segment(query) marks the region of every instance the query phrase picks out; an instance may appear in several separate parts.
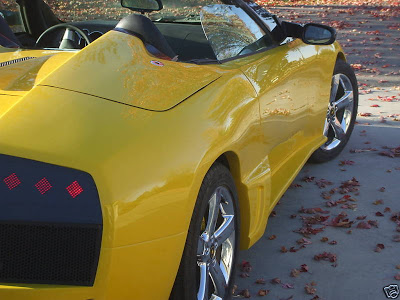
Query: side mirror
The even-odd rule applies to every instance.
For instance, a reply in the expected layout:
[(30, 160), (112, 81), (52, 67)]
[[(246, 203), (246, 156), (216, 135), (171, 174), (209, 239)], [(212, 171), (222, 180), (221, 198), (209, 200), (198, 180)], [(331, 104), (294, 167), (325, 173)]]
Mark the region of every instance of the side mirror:
[(159, 11), (159, 10), (163, 9), (163, 5), (161, 1), (162, 0), (121, 0), (121, 6), (127, 8), (128, 8), (134, 11), (145, 12)]
[(320, 24), (308, 23), (303, 27), (303, 31), (302, 36), (301, 38), (303, 42), (307, 44), (318, 45), (329, 45), (335, 42), (336, 38), (336, 31), (334, 28), (324, 25)]

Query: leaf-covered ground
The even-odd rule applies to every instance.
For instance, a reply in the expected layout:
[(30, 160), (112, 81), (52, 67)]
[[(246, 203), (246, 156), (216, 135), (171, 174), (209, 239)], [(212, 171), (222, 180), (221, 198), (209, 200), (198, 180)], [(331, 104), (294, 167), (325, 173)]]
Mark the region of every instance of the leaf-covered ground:
[(236, 280), (237, 289), (234, 297), (276, 299), (386, 299), (382, 287), (395, 283), (400, 284), (400, 78), (400, 28), (398, 1), (386, 1), (383, 7), (381, 1), (318, 1), (321, 4), (337, 4), (321, 6), (303, 6), (317, 3), (317, 1), (259, 1), (292, 6), (268, 8), (284, 19), (302, 23), (313, 22), (328, 24), (338, 29), (338, 39), (357, 74), (361, 93), (358, 119), (351, 140), (340, 156), (332, 162), (319, 165), (306, 165), (275, 208), (274, 217), (270, 217), (266, 233), (250, 250), (242, 251), (239, 258), (240, 265)]

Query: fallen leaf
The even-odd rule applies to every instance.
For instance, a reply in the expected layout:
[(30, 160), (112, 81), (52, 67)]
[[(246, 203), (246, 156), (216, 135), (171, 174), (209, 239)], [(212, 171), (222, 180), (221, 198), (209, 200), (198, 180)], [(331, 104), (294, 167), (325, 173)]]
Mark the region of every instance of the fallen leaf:
[(243, 290), (238, 294), (244, 297), (245, 298), (250, 298), (251, 296), (251, 295), (248, 289), (245, 289)]
[(340, 191), (338, 191), (342, 194), (347, 194), (351, 192), (357, 192), (359, 189), (360, 184), (358, 180), (354, 177), (352, 179), (342, 182), (342, 183), (340, 187)]
[(306, 226), (299, 229), (294, 231), (294, 232), (299, 233), (304, 235), (302, 236), (309, 237), (310, 234), (315, 235), (321, 232), (325, 229), (325, 227), (315, 228), (313, 228), (309, 226)]
[(294, 288), (293, 284), (287, 283), (282, 283), (281, 286), (286, 289), (294, 289)]
[(393, 241), (396, 242), (400, 242), (400, 235), (394, 235), (393, 237)]
[(257, 284), (265, 284), (266, 283), (265, 279), (261, 278), (259, 279), (258, 279), (254, 282)]
[(312, 295), (316, 293), (316, 288), (314, 287), (310, 284), (306, 284), (305, 286), (305, 290), (307, 294), (311, 294)]
[(393, 213), (390, 219), (394, 222), (399, 226), (400, 226), (400, 212), (396, 212), (398, 213)]
[(273, 278), (271, 281), (272, 284), (280, 284), (281, 282), (282, 281), (278, 278)]
[(269, 290), (261, 289), (258, 291), (258, 296), (266, 296), (269, 292)]
[(371, 226), (366, 222), (360, 222), (357, 224), (357, 228), (362, 229), (371, 229)]
[(381, 252), (381, 249), (382, 251), (385, 247), (384, 244), (377, 244), (375, 250), (373, 251), (377, 252)]
[(296, 241), (297, 243), (298, 244), (303, 245), (307, 245), (312, 244), (312, 241), (305, 238), (302, 238)]
[(388, 207), (385, 207), (384, 212), (386, 213), (390, 213), (391, 211), (392, 210)]
[(344, 161), (340, 161), (339, 166), (350, 165), (354, 165), (355, 163), (354, 161), (350, 160), (342, 160)]
[(350, 153), (356, 153), (371, 152), (378, 151), (377, 149), (373, 148), (364, 148), (362, 149), (352, 149), (351, 148)]
[(394, 276), (395, 279), (400, 281), (400, 273), (399, 273)]
[(320, 241), (323, 242), (327, 242), (329, 239), (326, 237), (322, 237)]
[(324, 252), (320, 254), (314, 256), (314, 260), (321, 261), (319, 260), (324, 260), (332, 262), (336, 262), (337, 259), (336, 254), (335, 254), (328, 252)]
[(300, 271), (296, 269), (292, 269), (291, 273), (290, 274), (291, 277), (298, 277), (300, 275)]
[(368, 224), (374, 227), (378, 228), (378, 222), (374, 220), (368, 220), (368, 222), (367, 220)]
[(332, 245), (336, 245), (337, 243), (338, 242), (334, 240), (328, 243), (328, 244)]
[(359, 220), (363, 220), (366, 219), (366, 216), (359, 216), (355, 219)]
[(306, 182), (310, 182), (314, 181), (315, 177), (310, 176), (306, 176), (301, 179), (301, 180)]
[(308, 272), (309, 268), (306, 264), (302, 264), (300, 268), (300, 272)]
[(318, 180), (315, 182), (318, 187), (321, 188), (325, 188), (327, 185), (331, 185), (334, 184), (330, 181), (323, 179), (319, 179), (321, 180)]
[(385, 187), (382, 187), (380, 188), (379, 189), (380, 192), (385, 192)]
[(287, 253), (288, 251), (286, 247), (284, 246), (282, 246), (280, 250), (282, 253)]
[(376, 216), (383, 217), (384, 215), (384, 214), (378, 211), (378, 212), (375, 213)]
[(354, 222), (349, 220), (347, 217), (347, 213), (345, 212), (341, 212), (338, 216), (332, 219), (328, 225), (330, 226), (339, 227), (343, 227), (347, 228), (351, 227)]
[(305, 208), (303, 207), (298, 211), (302, 213), (313, 214), (317, 213), (328, 214), (329, 212), (330, 211), (325, 211), (321, 208), (320, 207), (310, 208)]
[(276, 235), (272, 235), (267, 238), (270, 240), (272, 240), (276, 239)]
[(235, 294), (238, 287), (237, 285), (233, 285), (232, 291), (232, 295)]
[(292, 183), (289, 187), (290, 189), (295, 188), (299, 188), (303, 186), (301, 185), (296, 183)]
[(381, 199), (377, 200), (372, 203), (375, 205), (383, 204), (385, 202)]
[(243, 261), (241, 264), (241, 271), (244, 272), (248, 273), (252, 270), (252, 266), (251, 266), (250, 262), (246, 261)]

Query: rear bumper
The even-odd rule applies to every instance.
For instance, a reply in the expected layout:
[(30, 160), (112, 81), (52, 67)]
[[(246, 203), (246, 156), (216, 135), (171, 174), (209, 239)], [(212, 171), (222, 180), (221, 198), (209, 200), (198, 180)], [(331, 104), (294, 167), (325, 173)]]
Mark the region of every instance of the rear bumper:
[(64, 286), (42, 285), (14, 284), (0, 284), (0, 299), (15, 300), (46, 300), (50, 299), (59, 300), (117, 300), (140, 299), (163, 300), (168, 299), (178, 269), (183, 246), (186, 238), (186, 232), (176, 235), (134, 245), (109, 249), (102, 249), (95, 283), (93, 287)]

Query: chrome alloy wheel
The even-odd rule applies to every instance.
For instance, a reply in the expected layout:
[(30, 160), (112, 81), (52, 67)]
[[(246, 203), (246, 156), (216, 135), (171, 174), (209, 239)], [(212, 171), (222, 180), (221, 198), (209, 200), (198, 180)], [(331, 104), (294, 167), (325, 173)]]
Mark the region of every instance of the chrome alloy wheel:
[(234, 252), (235, 246), (235, 233), (236, 229), (234, 201), (228, 188), (220, 185), (214, 192), (208, 202), (208, 215), (203, 217), (201, 232), (198, 242), (197, 251), (198, 279), (198, 287), (197, 300), (212, 300), (223, 299), (227, 291), (227, 288), (233, 267)]
[(354, 107), (354, 93), (352, 84), (349, 78), (343, 74), (335, 74), (332, 79), (332, 83), (330, 101), (325, 122), (323, 134), (328, 137), (328, 141), (321, 147), (325, 150), (331, 150), (337, 147), (345, 138), (351, 123)]

